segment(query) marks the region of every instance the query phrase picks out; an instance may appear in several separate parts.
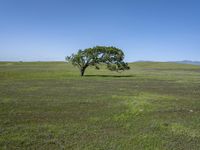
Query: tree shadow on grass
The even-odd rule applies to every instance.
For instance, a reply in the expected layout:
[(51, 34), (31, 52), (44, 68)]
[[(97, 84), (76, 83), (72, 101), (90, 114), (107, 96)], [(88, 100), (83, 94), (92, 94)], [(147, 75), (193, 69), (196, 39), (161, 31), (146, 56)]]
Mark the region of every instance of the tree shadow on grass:
[(121, 78), (132, 77), (136, 77), (133, 75), (83, 75), (86, 77), (108, 77)]

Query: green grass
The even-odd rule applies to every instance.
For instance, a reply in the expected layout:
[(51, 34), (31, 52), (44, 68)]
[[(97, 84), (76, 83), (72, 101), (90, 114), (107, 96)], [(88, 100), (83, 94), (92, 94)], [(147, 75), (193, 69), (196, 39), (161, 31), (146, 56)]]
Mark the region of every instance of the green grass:
[(200, 149), (200, 66), (187, 65), (168, 63), (134, 63), (130, 64), (132, 70), (121, 73), (116, 73), (108, 71), (104, 69), (97, 71), (92, 68), (86, 71), (86, 77), (79, 77), (79, 71), (70, 65), (62, 62), (0, 62), (0, 149), (17, 149), (21, 150), (26, 149), (73, 149), (82, 150), (86, 149), (95, 150), (111, 149), (116, 150), (196, 150)]

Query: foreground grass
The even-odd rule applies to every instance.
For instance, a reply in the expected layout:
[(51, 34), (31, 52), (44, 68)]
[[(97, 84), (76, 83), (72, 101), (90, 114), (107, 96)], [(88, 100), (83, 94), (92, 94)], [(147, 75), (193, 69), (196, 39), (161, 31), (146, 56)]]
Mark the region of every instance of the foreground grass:
[(198, 150), (200, 146), (200, 66), (165, 63), (135, 63), (131, 64), (131, 70), (120, 74), (110, 72), (103, 69), (97, 72), (92, 68), (87, 70), (85, 78), (79, 77), (78, 71), (70, 65), (60, 62), (51, 62), (45, 63), (43, 62), (27, 63), (0, 62), (0, 149), (86, 149), (108, 149), (163, 150)]

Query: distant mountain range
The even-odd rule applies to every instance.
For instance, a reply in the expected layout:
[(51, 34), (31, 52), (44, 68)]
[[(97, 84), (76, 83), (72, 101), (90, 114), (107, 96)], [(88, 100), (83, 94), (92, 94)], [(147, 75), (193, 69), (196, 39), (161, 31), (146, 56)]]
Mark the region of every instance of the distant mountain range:
[(186, 64), (199, 65), (200, 65), (200, 61), (193, 61), (186, 60), (182, 61), (172, 61), (175, 63)]

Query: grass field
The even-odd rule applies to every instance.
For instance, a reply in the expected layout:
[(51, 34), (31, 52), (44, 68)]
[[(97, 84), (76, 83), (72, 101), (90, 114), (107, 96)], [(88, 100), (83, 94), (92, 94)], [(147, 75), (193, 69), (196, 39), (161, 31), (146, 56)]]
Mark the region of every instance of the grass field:
[(52, 150), (56, 149), (99, 150), (190, 150), (200, 150), (200, 66), (166, 63), (134, 63), (130, 64), (132, 70), (121, 73), (114, 73), (104, 69), (97, 71), (91, 68), (87, 70), (85, 77), (79, 77), (79, 71), (68, 64), (61, 62), (35, 62), (31, 63), (15, 62), (0, 62), (0, 149), (37, 149)]

